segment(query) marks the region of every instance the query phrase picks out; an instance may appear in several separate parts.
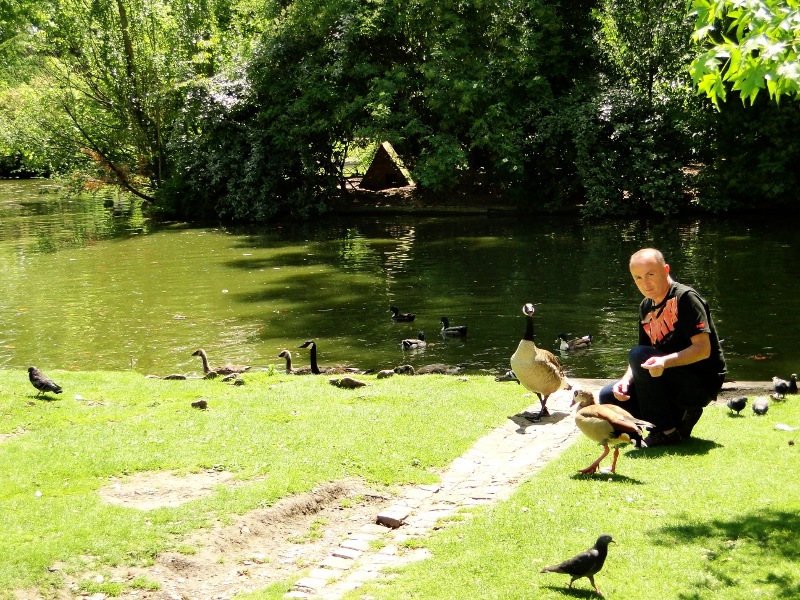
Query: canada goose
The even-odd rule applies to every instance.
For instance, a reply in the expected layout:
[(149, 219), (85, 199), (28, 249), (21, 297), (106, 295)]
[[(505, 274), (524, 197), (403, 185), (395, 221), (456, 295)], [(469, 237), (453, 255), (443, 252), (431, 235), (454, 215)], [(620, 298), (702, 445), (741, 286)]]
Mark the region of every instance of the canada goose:
[(417, 339), (410, 338), (402, 340), (401, 345), (404, 350), (411, 350), (424, 348), (427, 344), (424, 339), (424, 331), (419, 331)]
[(578, 404), (578, 409), (575, 414), (575, 422), (584, 435), (602, 445), (603, 451), (599, 458), (587, 467), (578, 471), (583, 474), (592, 474), (597, 471), (601, 462), (609, 454), (609, 446), (614, 446), (614, 451), (611, 472), (615, 472), (616, 465), (619, 453), (619, 445), (634, 442), (637, 447), (642, 447), (642, 437), (645, 429), (655, 427), (650, 423), (636, 418), (619, 406), (611, 404), (597, 404), (594, 396), (591, 392), (583, 390), (575, 390), (573, 397), (572, 406)]
[(306, 348), (310, 347), (310, 362), (311, 372), (314, 374), (342, 374), (346, 373), (363, 374), (363, 371), (356, 368), (343, 365), (339, 365), (330, 367), (319, 368), (317, 361), (317, 349), (315, 341), (309, 340), (301, 344), (300, 348)]
[(200, 356), (201, 360), (202, 360), (204, 373), (208, 374), (212, 372), (216, 373), (218, 375), (229, 375), (235, 373), (242, 373), (250, 369), (251, 366), (227, 364), (212, 368), (210, 367), (206, 352), (202, 349), (197, 349), (191, 356)]
[(572, 389), (558, 360), (554, 354), (535, 345), (533, 336), (534, 332), (533, 317), (535, 310), (534, 304), (528, 303), (523, 306), (522, 311), (527, 319), (525, 332), (510, 360), (510, 366), (520, 382), (525, 388), (538, 395), (541, 403), (541, 409), (538, 415), (534, 416), (532, 420), (536, 421), (549, 414), (546, 407), (548, 396), (559, 389)]
[(448, 317), (444, 316), (440, 319), (442, 327), (440, 332), (442, 336), (447, 337), (466, 337), (467, 333), (467, 326), (450, 326)]
[(62, 388), (52, 380), (41, 372), (36, 366), (30, 366), (28, 369), (29, 379), (31, 383), (38, 391), (36, 397), (48, 392), (52, 392), (56, 394), (62, 393)]
[(286, 374), (303, 375), (310, 374), (312, 373), (312, 369), (310, 365), (306, 365), (301, 367), (293, 368), (291, 354), (290, 350), (284, 349), (279, 353), (278, 358), (284, 358), (286, 362)]
[(414, 321), (415, 317), (415, 313), (400, 313), (398, 307), (393, 305), (389, 308), (392, 313), (391, 319), (398, 322), (410, 322)]
[(559, 349), (562, 351), (575, 351), (585, 349), (591, 345), (593, 336), (591, 335), (587, 335), (570, 339), (567, 338), (566, 334), (560, 333), (556, 341), (559, 345)]

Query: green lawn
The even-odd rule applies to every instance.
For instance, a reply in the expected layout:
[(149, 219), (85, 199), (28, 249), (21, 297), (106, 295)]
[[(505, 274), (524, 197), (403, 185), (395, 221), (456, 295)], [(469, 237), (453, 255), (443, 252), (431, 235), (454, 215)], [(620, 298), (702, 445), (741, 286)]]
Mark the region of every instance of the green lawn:
[[(38, 589), (46, 595), (61, 587), (64, 574), (81, 574), (89, 565), (147, 565), (162, 551), (179, 547), (182, 536), (233, 514), (269, 506), (282, 496), (309, 491), (322, 482), (357, 476), (379, 487), (437, 481), (436, 470), (444, 468), (478, 439), (527, 404), (518, 386), (500, 385), (488, 377), (462, 379), (444, 376), (397, 377), (382, 380), (363, 376), (370, 386), (348, 391), (330, 385), (326, 376), (289, 376), (269, 371), (245, 374), (246, 386), (233, 386), (214, 380), (163, 381), (132, 373), (82, 372), (46, 372), (65, 389), (63, 394), (37, 398), (25, 371), (3, 371), (0, 380), (0, 598), (13, 598), (14, 589)], [(207, 469), (229, 470), (250, 484), (230, 488), (221, 485), (215, 493), (176, 508), (142, 511), (103, 503), (97, 492), (115, 476), (158, 470), (182, 474)], [(191, 409), (191, 401), (207, 399), (209, 410)], [(61, 568), (53, 573), (47, 568), (58, 563)]]
[[(268, 506), (286, 495), (308, 491), (320, 483), (355, 476), (385, 486), (436, 481), (436, 475), (482, 436), (531, 402), (517, 385), (495, 383), (491, 377), (399, 376), (381, 381), (364, 375), (369, 387), (346, 391), (329, 385), (327, 376), (294, 377), (268, 372), (245, 374), (246, 385), (237, 388), (218, 381), (161, 381), (130, 373), (48, 372), (66, 392), (37, 399), (24, 371), (3, 371), (0, 386), (0, 598), (14, 598), (14, 590), (36, 590), (53, 597), (66, 576), (104, 565), (147, 565), (163, 550), (180, 548), (183, 536), (234, 514)], [(800, 597), (800, 495), (798, 446), (790, 444), (800, 432), (775, 429), (777, 423), (800, 426), (800, 397), (791, 397), (783, 403), (773, 403), (766, 417), (754, 417), (749, 407), (738, 417), (721, 406), (711, 407), (696, 428), (697, 439), (677, 448), (623, 451), (616, 475), (580, 476), (576, 472), (597, 457), (599, 447), (583, 438), (521, 486), (512, 499), (496, 507), (475, 509), (472, 518), (455, 523), (421, 541), (434, 557), (401, 570), (397, 577), (368, 584), (349, 595), (348, 599), (493, 599), (594, 597), (587, 579), (580, 580), (568, 591), (569, 576), (538, 571), (590, 546), (601, 532), (614, 536), (606, 564), (596, 581), (608, 598), (744, 599)], [(146, 471), (194, 472), (206, 469), (229, 470), (247, 484), (233, 488), (221, 486), (213, 494), (178, 507), (143, 511), (102, 503), (97, 492), (114, 477)], [(280, 598), (292, 583), (287, 581), (247, 598)], [(96, 591), (112, 593), (151, 586), (152, 582), (137, 580)], [(209, 401), (208, 411), (195, 410), (189, 405), (200, 398)]]
[(749, 407), (738, 417), (720, 405), (710, 407), (694, 431), (698, 437), (680, 447), (622, 451), (616, 475), (582, 476), (575, 472), (595, 458), (599, 449), (584, 437), (520, 487), (511, 500), (441, 531), (425, 542), (434, 557), (402, 570), (396, 579), (369, 584), (349, 595), (347, 599), (455, 599), (585, 598), (596, 597), (587, 579), (578, 580), (568, 591), (569, 576), (538, 571), (591, 546), (600, 533), (610, 533), (618, 543), (610, 545), (609, 557), (595, 581), (607, 598), (643, 599), (710, 599), (799, 598), (800, 588), (800, 432), (776, 430), (776, 424), (800, 425), (800, 397), (794, 396), (780, 404), (773, 402), (767, 416), (755, 417)]

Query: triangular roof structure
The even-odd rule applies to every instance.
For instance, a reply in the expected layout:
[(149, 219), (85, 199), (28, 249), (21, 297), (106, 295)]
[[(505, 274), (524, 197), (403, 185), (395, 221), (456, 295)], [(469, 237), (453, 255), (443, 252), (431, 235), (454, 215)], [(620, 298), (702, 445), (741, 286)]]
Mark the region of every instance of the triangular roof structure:
[(384, 141), (379, 147), (373, 160), (361, 181), (359, 187), (371, 190), (377, 190), (414, 185), (410, 173), (403, 164), (399, 156), (388, 141)]

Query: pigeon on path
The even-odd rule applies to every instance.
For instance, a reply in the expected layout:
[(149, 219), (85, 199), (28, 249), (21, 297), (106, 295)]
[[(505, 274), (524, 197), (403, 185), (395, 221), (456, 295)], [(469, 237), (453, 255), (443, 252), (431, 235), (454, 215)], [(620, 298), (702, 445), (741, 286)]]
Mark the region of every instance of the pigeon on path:
[(594, 546), (557, 565), (549, 566), (542, 569), (541, 573), (551, 572), (567, 574), (572, 577), (568, 587), (571, 589), (572, 584), (576, 580), (583, 577), (587, 577), (594, 588), (597, 594), (603, 596), (594, 581), (594, 575), (600, 571), (606, 558), (609, 544), (614, 542), (611, 535), (604, 534), (599, 536)]
[(62, 393), (62, 388), (52, 380), (41, 372), (37, 367), (32, 366), (28, 368), (29, 379), (32, 385), (38, 390), (37, 397), (44, 393), (51, 392), (58, 394)]

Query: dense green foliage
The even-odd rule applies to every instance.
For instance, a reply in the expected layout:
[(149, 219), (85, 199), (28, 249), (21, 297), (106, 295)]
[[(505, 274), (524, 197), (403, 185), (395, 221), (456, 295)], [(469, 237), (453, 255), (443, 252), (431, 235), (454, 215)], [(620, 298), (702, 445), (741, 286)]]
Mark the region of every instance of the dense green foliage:
[[(697, 0), (689, 13), (685, 1), (551, 0), (326, 0), (220, 1), (67, 0), (57, 3), (3, 3), (0, 9), (0, 172), (76, 173), (118, 183), (151, 201), (164, 216), (263, 222), (279, 214), (307, 217), (324, 212), (346, 192), (345, 159), (353, 153), (389, 139), (410, 169), (422, 195), (467, 193), (512, 202), (531, 210), (583, 207), (584, 215), (670, 214), (696, 207), (718, 210), (753, 206), (793, 205), (798, 199), (790, 166), (799, 160), (795, 143), (777, 144), (767, 156), (742, 141), (742, 132), (758, 128), (792, 132), (794, 108), (741, 112), (727, 98), (757, 99), (757, 90), (766, 87), (773, 99), (796, 95), (798, 75), (794, 38), (799, 28), (796, 12), (778, 2), (735, 3)], [(770, 174), (771, 183), (741, 186), (742, 172), (730, 166), (756, 163), (756, 173)]]
[(709, 47), (694, 59), (691, 66), (692, 75), (700, 90), (717, 105), (726, 100), (728, 88), (737, 91), (742, 101), (753, 103), (761, 90), (766, 90), (770, 97), (778, 102), (782, 96), (797, 98), (800, 93), (800, 4), (790, 0), (749, 0), (745, 2), (728, 0), (694, 0), (692, 13), (697, 19), (695, 38), (700, 45)]

